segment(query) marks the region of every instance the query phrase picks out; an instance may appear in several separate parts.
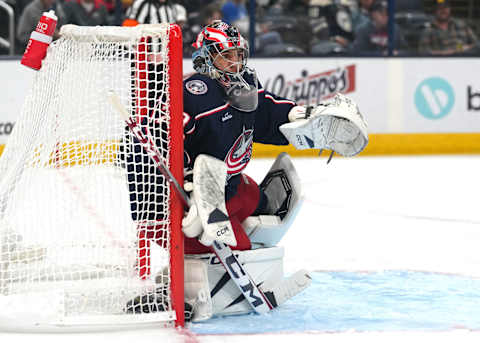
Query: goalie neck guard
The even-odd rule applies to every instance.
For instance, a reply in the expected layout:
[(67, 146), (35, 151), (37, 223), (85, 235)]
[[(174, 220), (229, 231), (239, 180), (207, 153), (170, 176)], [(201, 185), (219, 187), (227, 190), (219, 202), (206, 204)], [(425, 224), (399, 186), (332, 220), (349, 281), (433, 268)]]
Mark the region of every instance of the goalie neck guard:
[[(219, 20), (217, 20), (205, 27), (198, 35), (196, 41), (192, 44), (197, 50), (193, 53), (192, 57), (194, 69), (199, 73), (218, 80), (225, 90), (230, 104), (234, 107), (242, 111), (249, 112), (255, 110), (258, 104), (257, 90), (258, 84), (255, 71), (247, 67), (247, 63), (249, 52), (248, 42), (242, 37), (237, 28)], [(246, 77), (245, 73), (254, 76), (252, 77)]]

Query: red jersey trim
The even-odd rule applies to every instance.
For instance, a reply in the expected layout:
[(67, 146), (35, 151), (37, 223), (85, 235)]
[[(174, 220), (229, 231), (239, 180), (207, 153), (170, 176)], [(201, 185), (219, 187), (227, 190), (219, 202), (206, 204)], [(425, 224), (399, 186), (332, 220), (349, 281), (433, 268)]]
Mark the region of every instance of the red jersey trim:
[(295, 105), (297, 104), (293, 101), (289, 100), (277, 100), (270, 95), (268, 94), (264, 96), (272, 101), (277, 104), (288, 104)]
[(197, 120), (210, 115), (216, 113), (225, 109), (230, 105), (227, 103), (221, 106), (205, 112), (199, 114), (195, 116), (195, 120)]

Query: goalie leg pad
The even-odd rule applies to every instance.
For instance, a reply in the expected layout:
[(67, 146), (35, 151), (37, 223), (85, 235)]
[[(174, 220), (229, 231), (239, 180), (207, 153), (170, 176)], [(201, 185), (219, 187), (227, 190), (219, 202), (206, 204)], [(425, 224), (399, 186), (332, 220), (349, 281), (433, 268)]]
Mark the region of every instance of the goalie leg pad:
[(225, 189), (227, 173), (227, 168), (224, 162), (213, 157), (201, 154), (195, 160), (193, 171), (193, 196), (194, 202), (197, 207), (203, 230), (199, 240), (205, 245), (210, 245), (215, 241), (221, 242), (229, 245), (236, 246), (237, 244), (230, 221), (228, 217), (225, 201)]
[(303, 198), (300, 179), (288, 154), (282, 152), (277, 158), (261, 183), (260, 187), (268, 199), (267, 214), (249, 217), (244, 220), (242, 224), (251, 241), (252, 248), (259, 248), (272, 247), (278, 244), (290, 227), (299, 211), (303, 202)]
[(184, 281), (185, 303), (192, 304), (192, 312), (191, 317), (193, 322), (203, 321), (212, 317), (213, 311), (212, 300), (210, 296), (210, 290), (208, 281), (207, 264), (198, 259), (187, 258), (185, 259), (184, 274)]
[[(252, 313), (252, 307), (245, 299), (229, 276), (225, 269), (218, 259), (214, 254), (203, 254), (201, 255), (188, 255), (186, 259), (195, 259), (204, 263), (207, 269), (208, 281), (213, 308), (213, 315), (217, 316)], [(284, 251), (283, 247), (274, 247), (274, 248), (239, 251), (235, 251), (239, 261), (241, 263), (257, 285), (265, 283), (268, 279), (268, 283), (273, 285), (279, 283), (283, 280), (283, 263)]]

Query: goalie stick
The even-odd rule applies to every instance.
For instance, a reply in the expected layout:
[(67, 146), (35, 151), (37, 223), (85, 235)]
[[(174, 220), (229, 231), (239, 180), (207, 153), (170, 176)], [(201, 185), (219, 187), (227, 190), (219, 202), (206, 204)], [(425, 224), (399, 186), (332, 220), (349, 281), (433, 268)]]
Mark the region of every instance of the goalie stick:
[[(243, 267), (228, 245), (220, 242), (214, 241), (212, 245), (215, 254), (223, 265), (233, 281), (256, 313), (265, 313), (278, 306), (277, 301), (273, 292), (262, 292)], [(151, 139), (145, 135), (137, 124), (133, 117), (131, 117), (117, 95), (112, 92), (108, 92), (107, 97), (111, 104), (126, 123), (133, 135), (137, 138), (144, 149), (163, 175), (171, 182), (187, 207), (190, 208), (192, 204), (190, 199), (169, 170), (162, 161), (162, 156)]]

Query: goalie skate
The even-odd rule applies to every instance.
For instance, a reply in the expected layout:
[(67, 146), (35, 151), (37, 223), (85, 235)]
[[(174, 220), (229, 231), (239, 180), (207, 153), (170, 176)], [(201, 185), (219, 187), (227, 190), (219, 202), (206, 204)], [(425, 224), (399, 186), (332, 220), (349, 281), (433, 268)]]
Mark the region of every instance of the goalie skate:
[[(127, 313), (131, 314), (150, 313), (161, 312), (166, 311), (170, 307), (169, 303), (168, 288), (164, 287), (159, 287), (153, 292), (146, 294), (138, 296), (128, 302), (124, 310)], [(192, 306), (189, 303), (185, 302), (185, 307), (184, 311), (185, 315), (185, 320), (190, 322), (193, 312)]]

